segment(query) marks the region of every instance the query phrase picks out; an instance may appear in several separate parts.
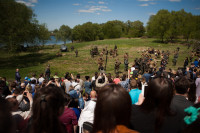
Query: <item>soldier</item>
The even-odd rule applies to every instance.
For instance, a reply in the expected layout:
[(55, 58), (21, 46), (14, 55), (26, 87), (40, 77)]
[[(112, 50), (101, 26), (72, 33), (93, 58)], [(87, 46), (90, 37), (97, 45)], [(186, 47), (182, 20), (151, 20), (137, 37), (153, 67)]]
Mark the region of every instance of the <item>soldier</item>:
[(94, 56), (93, 47), (90, 51), (91, 57), (94, 58)]
[(129, 65), (128, 58), (128, 53), (125, 53), (124, 58), (124, 63), (125, 67), (124, 70), (127, 71), (128, 71), (128, 63)]
[(188, 48), (189, 49), (190, 49), (191, 45), (190, 43), (187, 44)]
[(71, 51), (74, 51), (74, 45), (71, 46)]
[(114, 55), (113, 54), (113, 51), (111, 47), (109, 54), (110, 52), (110, 56)]
[(118, 73), (119, 71), (120, 66), (121, 62), (120, 63), (119, 59), (116, 59), (115, 66), (115, 73)]
[(177, 47), (177, 51), (181, 50), (180, 49), (180, 47)]
[(78, 56), (78, 52), (77, 48), (75, 52), (76, 56), (77, 58)]
[(195, 54), (193, 50), (190, 56), (190, 61), (191, 63)]
[(103, 50), (100, 54), (100, 57), (103, 57), (104, 53)]
[(173, 58), (172, 63), (173, 61), (173, 66), (176, 66), (177, 59), (175, 58)]
[(154, 67), (155, 69), (156, 64), (154, 60), (153, 62), (153, 59), (150, 59), (149, 66), (152, 71)]
[(114, 51), (115, 57), (118, 56), (118, 50), (116, 48)]
[(177, 59), (178, 57), (178, 53), (177, 52), (174, 54), (174, 58)]
[(117, 46), (115, 44), (114, 50), (118, 49), (117, 48)]
[(101, 56), (98, 60), (98, 70), (103, 70), (103, 65), (104, 61), (102, 57)]

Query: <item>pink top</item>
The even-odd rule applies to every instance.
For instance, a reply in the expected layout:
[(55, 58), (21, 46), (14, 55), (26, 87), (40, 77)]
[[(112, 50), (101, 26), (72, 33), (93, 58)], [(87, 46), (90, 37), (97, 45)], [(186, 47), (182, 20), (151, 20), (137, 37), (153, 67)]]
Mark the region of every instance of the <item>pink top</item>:
[(116, 78), (112, 81), (116, 84), (118, 84), (120, 81), (120, 79), (118, 78)]

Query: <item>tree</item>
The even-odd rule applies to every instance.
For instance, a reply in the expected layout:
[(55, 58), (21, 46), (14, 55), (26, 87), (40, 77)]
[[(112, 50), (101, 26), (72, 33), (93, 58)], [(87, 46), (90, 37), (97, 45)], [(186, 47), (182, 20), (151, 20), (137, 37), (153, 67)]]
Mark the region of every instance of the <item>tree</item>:
[(37, 20), (35, 19), (35, 15), (32, 10), (33, 9), (28, 8), (25, 4), (18, 3), (13, 0), (0, 0), (0, 10), (1, 8), (0, 17), (0, 44), (2, 44), (6, 47), (9, 52), (20, 52), (21, 48), (23, 48), (25, 43), (30, 44), (28, 45), (33, 45), (39, 41), (41, 41), (47, 38), (46, 34), (47, 28), (43, 25), (39, 25)]
[(109, 21), (103, 25), (103, 28), (102, 28), (105, 38), (120, 38), (122, 34), (122, 31), (125, 30), (125, 25), (123, 25), (123, 22), (116, 20), (112, 21)]
[(138, 20), (139, 21), (136, 21), (132, 22), (128, 21), (128, 28), (129, 26), (128, 31), (128, 36), (131, 37), (140, 37), (144, 35), (145, 29), (142, 22)]
[(75, 26), (72, 31), (72, 38), (73, 40), (84, 41), (92, 41), (100, 39), (103, 39), (103, 35), (104, 37), (101, 26), (100, 25), (95, 23), (87, 22), (88, 23), (83, 23), (85, 24)]
[(44, 45), (46, 41), (50, 39), (50, 33), (47, 28), (45, 24), (40, 24), (42, 25), (38, 25), (38, 35), (39, 33), (38, 38), (39, 42), (42, 42), (43, 46)]
[(72, 42), (75, 40), (81, 41), (82, 36), (81, 38), (81, 36), (83, 32), (82, 33), (81, 25), (76, 25), (72, 30), (72, 34), (71, 38)]
[(164, 37), (169, 28), (170, 24), (169, 17), (170, 19), (170, 12), (167, 10), (159, 10), (157, 14), (154, 16), (150, 17), (149, 22), (147, 24), (148, 33), (149, 31), (151, 35), (152, 34), (159, 37), (162, 41), (162, 42), (164, 41)]
[(59, 30), (56, 34), (56, 40), (60, 40), (64, 41), (64, 44), (66, 44), (66, 41), (71, 39), (71, 28), (70, 27), (66, 25), (62, 25), (59, 29)]

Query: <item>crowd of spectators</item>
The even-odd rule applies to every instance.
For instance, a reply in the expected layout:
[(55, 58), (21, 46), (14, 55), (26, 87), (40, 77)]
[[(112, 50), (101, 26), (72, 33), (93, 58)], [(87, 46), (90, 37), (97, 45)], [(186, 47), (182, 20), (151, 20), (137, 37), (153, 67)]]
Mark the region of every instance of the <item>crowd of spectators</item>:
[(198, 63), (196, 62), (174, 71), (170, 69), (166, 70), (162, 65), (157, 71), (156, 69), (146, 70), (141, 76), (137, 66), (133, 65), (127, 73), (112, 75), (109, 73), (100, 73), (96, 72), (92, 78), (85, 76), (85, 79), (82, 79), (80, 74), (75, 75), (66, 72), (64, 77), (59, 77), (57, 73), (50, 75), (50, 66), (47, 67), (48, 74), (40, 74), (38, 78), (35, 73), (30, 77), (21, 78), (19, 69), (16, 69), (15, 78), (14, 82), (8, 83), (5, 77), (0, 79), (0, 132), (5, 133), (67, 133), (95, 132), (104, 133), (114, 133), (131, 132), (135, 133), (139, 132), (144, 133), (196, 133), (200, 131), (200, 117), (199, 113), (200, 107), (200, 71)]

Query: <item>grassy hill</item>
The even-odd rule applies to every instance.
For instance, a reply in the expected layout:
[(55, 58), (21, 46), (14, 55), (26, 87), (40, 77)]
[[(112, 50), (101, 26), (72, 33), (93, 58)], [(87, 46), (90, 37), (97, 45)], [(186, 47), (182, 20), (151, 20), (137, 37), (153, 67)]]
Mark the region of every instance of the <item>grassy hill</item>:
[[(37, 52), (25, 52), (15, 55), (9, 54), (5, 51), (1, 50), (0, 63), (0, 77), (7, 77), (8, 80), (14, 80), (15, 76), (15, 69), (19, 67), (22, 80), (26, 76), (31, 77), (32, 73), (36, 73), (38, 77), (40, 73), (44, 73), (46, 68), (48, 64), (50, 64), (51, 72), (52, 77), (54, 73), (57, 72), (59, 76), (63, 76), (66, 72), (69, 72), (75, 75), (75, 74), (80, 73), (83, 79), (86, 74), (91, 76), (96, 72), (98, 68), (97, 61), (100, 56), (96, 56), (93, 58), (91, 58), (90, 53), (90, 49), (96, 45), (100, 51), (107, 46), (108, 50), (113, 49), (116, 44), (118, 48), (118, 53), (119, 55), (115, 58), (108, 56), (107, 71), (105, 72), (114, 74), (114, 62), (117, 57), (122, 63), (120, 67), (120, 72), (124, 72), (123, 56), (126, 51), (129, 55), (129, 68), (133, 64), (135, 57), (139, 58), (141, 55), (141, 51), (145, 50), (149, 48), (159, 49), (160, 51), (165, 50), (163, 51), (169, 50), (171, 54), (170, 53), (169, 64), (167, 65), (168, 69), (169, 67), (176, 70), (178, 67), (182, 67), (184, 59), (188, 56), (192, 50), (192, 47), (188, 50), (186, 45), (178, 43), (170, 43), (166, 44), (160, 43), (155, 39), (143, 39), (139, 38), (129, 39), (125, 38), (123, 39), (112, 39), (87, 42), (68, 44), (67, 45), (69, 49), (72, 44), (79, 52), (78, 57), (75, 57), (75, 52), (73, 51), (66, 52), (62, 52), (62, 57), (57, 57), (56, 54), (60, 49), (60, 45), (52, 46), (46, 46)], [(178, 47), (180, 47), (179, 56), (176, 67), (172, 66), (173, 51)], [(104, 54), (104, 60), (106, 58)]]

